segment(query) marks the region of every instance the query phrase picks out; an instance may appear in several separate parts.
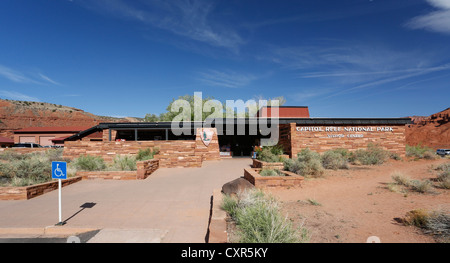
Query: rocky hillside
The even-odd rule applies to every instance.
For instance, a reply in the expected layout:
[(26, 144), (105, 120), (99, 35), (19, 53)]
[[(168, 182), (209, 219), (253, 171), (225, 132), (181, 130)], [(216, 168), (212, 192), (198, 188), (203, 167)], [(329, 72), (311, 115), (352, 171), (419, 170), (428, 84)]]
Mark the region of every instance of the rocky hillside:
[(434, 149), (443, 148), (450, 148), (450, 108), (447, 109), (427, 117), (421, 117), (415, 116), (411, 117), (413, 124), (410, 124), (406, 130), (406, 141), (408, 145), (417, 145), (419, 144), (430, 147)]
[(13, 138), (13, 131), (19, 129), (30, 127), (56, 127), (79, 126), (93, 126), (103, 122), (122, 122), (139, 121), (131, 118), (118, 118), (99, 116), (75, 108), (54, 104), (42, 102), (17, 101), (13, 100), (6, 100), (0, 99), (0, 135), (9, 138)]

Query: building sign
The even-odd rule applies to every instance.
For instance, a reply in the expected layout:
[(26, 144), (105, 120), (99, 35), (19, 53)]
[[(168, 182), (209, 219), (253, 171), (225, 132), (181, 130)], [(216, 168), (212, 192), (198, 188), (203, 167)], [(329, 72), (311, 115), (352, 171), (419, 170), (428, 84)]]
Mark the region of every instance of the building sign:
[(319, 126), (307, 126), (305, 127), (296, 127), (296, 131), (303, 132), (338, 132), (341, 134), (327, 134), (327, 138), (363, 138), (364, 134), (360, 133), (356, 134), (349, 132), (392, 132), (394, 131), (393, 127), (389, 127), (381, 126), (371, 127), (367, 126), (361, 127), (351, 126), (353, 127), (331, 126), (325, 126), (327, 127)]
[(202, 129), (201, 130), (201, 140), (203, 141), (204, 145), (208, 147), (208, 146), (212, 140), (214, 134), (214, 130), (210, 128), (204, 128)]

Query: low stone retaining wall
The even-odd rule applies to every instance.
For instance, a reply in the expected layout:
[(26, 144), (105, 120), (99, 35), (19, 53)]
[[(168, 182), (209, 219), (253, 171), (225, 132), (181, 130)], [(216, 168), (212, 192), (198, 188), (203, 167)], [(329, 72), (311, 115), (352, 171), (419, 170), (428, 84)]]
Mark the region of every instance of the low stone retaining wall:
[(227, 215), (225, 211), (221, 207), (223, 195), (220, 188), (213, 191), (212, 203), (211, 208), (211, 216), (208, 229), (208, 243), (227, 243), (228, 238), (227, 229), (227, 224), (226, 219)]
[(159, 159), (150, 159), (152, 160), (140, 161), (136, 163), (137, 167), (137, 171), (81, 171), (77, 172), (77, 176), (80, 176), (84, 179), (99, 179), (122, 180), (137, 180), (137, 179), (141, 180), (145, 179), (155, 171), (159, 168)]
[(276, 169), (283, 170), (284, 168), (284, 164), (281, 162), (268, 162), (262, 161), (255, 159), (253, 159), (253, 163), (252, 166), (253, 168), (268, 169)]
[[(20, 187), (0, 187), (0, 200), (27, 200), (41, 195), (54, 190), (58, 189), (58, 181), (53, 181), (45, 183), (30, 186)], [(82, 180), (82, 176), (78, 176), (70, 178), (66, 180), (62, 180), (62, 187), (78, 182)]]
[(40, 152), (47, 151), (52, 148), (20, 148), (16, 147), (18, 148), (0, 148), (0, 152), (12, 151), (13, 152), (21, 154), (28, 154), (34, 152)]
[(263, 169), (257, 169), (246, 168), (244, 171), (244, 178), (257, 187), (261, 189), (275, 187), (281, 187), (285, 188), (290, 187), (299, 187), (304, 179), (304, 177), (288, 171), (281, 171), (287, 176), (262, 176), (258, 173)]

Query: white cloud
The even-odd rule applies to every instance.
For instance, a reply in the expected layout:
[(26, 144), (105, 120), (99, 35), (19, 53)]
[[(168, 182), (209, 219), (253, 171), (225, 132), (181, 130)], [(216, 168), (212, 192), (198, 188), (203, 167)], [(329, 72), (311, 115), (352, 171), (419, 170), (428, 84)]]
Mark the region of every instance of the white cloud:
[(415, 17), (406, 23), (406, 26), (413, 29), (423, 29), (432, 31), (442, 33), (450, 34), (450, 0), (427, 0), (428, 3), (438, 9), (427, 14)]
[(212, 70), (208, 70), (203, 72), (199, 72), (197, 79), (206, 84), (212, 86), (230, 88), (237, 88), (246, 86), (254, 80), (258, 78), (251, 74), (243, 74), (230, 71), (225, 72), (223, 71)]
[(41, 73), (39, 73), (39, 76), (44, 80), (52, 84), (57, 85), (61, 85), (61, 84), (53, 80), (47, 76)]
[(162, 1), (150, 1), (144, 2), (139, 6), (128, 1), (118, 0), (105, 0), (101, 1), (97, 1), (93, 3), (88, 1), (84, 2), (85, 6), (91, 9), (107, 13), (114, 16), (133, 20), (165, 30), (169, 31), (179, 36), (206, 43), (213, 46), (227, 48), (233, 50), (237, 49), (243, 42), (239, 34), (226, 25), (215, 20), (211, 14), (214, 7), (211, 1), (195, 0), (190, 1), (184, 0)]
[[(4, 65), (0, 65), (0, 76), (1, 76), (13, 82), (18, 83), (23, 83), (27, 84), (28, 83), (32, 84), (45, 85), (45, 84), (62, 85), (49, 77), (41, 73), (36, 74), (34, 73), (30, 74), (26, 74), (5, 66)], [(43, 79), (46, 82), (42, 82)]]
[(449, 9), (450, 9), (450, 0), (427, 0), (427, 2), (428, 2), (432, 5), (438, 8)]
[(0, 76), (2, 76), (14, 82), (21, 83), (34, 82), (34, 81), (27, 77), (22, 73), (5, 66), (1, 65), (0, 66)]
[(39, 102), (40, 100), (38, 98), (29, 96), (18, 92), (12, 91), (0, 90), (0, 96), (8, 99), (26, 101), (32, 101)]

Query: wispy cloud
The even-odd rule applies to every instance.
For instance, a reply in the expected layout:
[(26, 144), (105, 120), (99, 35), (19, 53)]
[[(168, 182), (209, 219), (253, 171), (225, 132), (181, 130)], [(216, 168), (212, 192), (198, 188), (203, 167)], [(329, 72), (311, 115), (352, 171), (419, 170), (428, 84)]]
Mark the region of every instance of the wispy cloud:
[(0, 96), (8, 99), (26, 101), (34, 101), (38, 102), (40, 101), (38, 98), (30, 96), (17, 92), (14, 91), (0, 90)]
[(45, 85), (47, 84), (58, 85), (62, 85), (49, 77), (41, 73), (33, 74), (27, 74), (3, 65), (0, 65), (0, 76), (1, 76), (11, 81), (16, 83), (31, 84)]
[(91, 1), (83, 1), (84, 5), (91, 9), (98, 10), (114, 16), (129, 19), (171, 32), (179, 36), (205, 43), (216, 47), (220, 47), (235, 50), (244, 42), (240, 35), (230, 27), (223, 23), (214, 19), (212, 13), (214, 6), (211, 1), (195, 0), (190, 1), (186, 0), (162, 1), (163, 0), (141, 2), (139, 6), (135, 3), (130, 3), (130, 1), (116, 0), (102, 0), (93, 2)]
[(450, 0), (427, 0), (428, 3), (433, 6), (437, 9), (424, 15), (418, 16), (413, 18), (405, 24), (406, 26), (413, 29), (423, 29), (432, 31), (442, 33), (450, 34)]
[(37, 82), (33, 80), (28, 77), (26, 77), (23, 73), (5, 66), (1, 65), (0, 66), (0, 75), (9, 80), (18, 83), (35, 83)]
[(208, 71), (198, 72), (198, 76), (197, 79), (205, 84), (210, 86), (230, 88), (237, 88), (246, 86), (254, 80), (258, 78), (255, 75), (238, 73), (233, 71), (228, 71), (206, 70)]
[(48, 82), (49, 83), (56, 85), (61, 85), (61, 84), (57, 82), (45, 75), (41, 73), (37, 74), (44, 80)]

